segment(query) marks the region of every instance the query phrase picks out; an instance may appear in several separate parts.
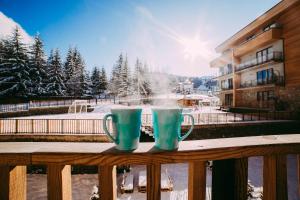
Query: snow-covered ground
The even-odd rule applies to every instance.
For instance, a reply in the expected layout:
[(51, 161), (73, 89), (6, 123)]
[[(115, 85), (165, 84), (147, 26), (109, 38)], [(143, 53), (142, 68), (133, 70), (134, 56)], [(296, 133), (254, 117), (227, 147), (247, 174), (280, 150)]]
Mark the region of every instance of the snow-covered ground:
[[(44, 115), (39, 115), (22, 117), (18, 117), (16, 118), (33, 119), (102, 119), (105, 114), (110, 113), (111, 109), (118, 108), (126, 108), (131, 107), (129, 108), (135, 107), (144, 109), (143, 110), (143, 114), (151, 114), (151, 108), (156, 107), (148, 104), (144, 105), (134, 106), (128, 106), (116, 104), (100, 104), (102, 105), (97, 105), (94, 107), (94, 111), (87, 113), (75, 113), (77, 114), (72, 113), (64, 114)], [(197, 111), (193, 108), (184, 108), (183, 112), (187, 112), (195, 114), (200, 113), (224, 113), (223, 111), (217, 110), (216, 111), (216, 107), (212, 107), (206, 106), (208, 107), (199, 107)]]

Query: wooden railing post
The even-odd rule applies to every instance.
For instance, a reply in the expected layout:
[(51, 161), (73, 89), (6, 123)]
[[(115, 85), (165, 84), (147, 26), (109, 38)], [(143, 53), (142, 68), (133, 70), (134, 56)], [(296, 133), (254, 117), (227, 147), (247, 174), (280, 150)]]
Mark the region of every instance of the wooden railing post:
[(265, 156), (264, 158), (263, 175), (263, 196), (264, 200), (277, 200), (286, 199), (288, 198), (287, 193), (287, 172), (286, 155), (273, 155), (269, 156)]
[(101, 200), (116, 200), (117, 198), (117, 191), (116, 172), (116, 166), (100, 166), (98, 167), (99, 191), (99, 195)]
[(226, 199), (239, 200), (247, 200), (247, 193), (248, 171), (248, 158), (243, 158), (239, 159), (235, 159), (219, 160), (213, 161), (212, 182), (212, 200), (222, 200)]
[(26, 166), (8, 166), (4, 165), (6, 166), (0, 166), (0, 199), (3, 200), (26, 200)]
[(158, 163), (154, 163), (156, 164), (148, 165), (147, 166), (147, 200), (160, 200), (161, 194), (161, 165)]
[(71, 180), (71, 166), (69, 165), (58, 165), (50, 164), (49, 166), (48, 164), (47, 179), (47, 184), (48, 200), (70, 200), (72, 199)]
[(191, 200), (204, 200), (206, 197), (206, 163), (203, 161), (197, 161), (195, 162), (190, 162), (189, 164), (189, 168), (188, 187), (188, 199)]

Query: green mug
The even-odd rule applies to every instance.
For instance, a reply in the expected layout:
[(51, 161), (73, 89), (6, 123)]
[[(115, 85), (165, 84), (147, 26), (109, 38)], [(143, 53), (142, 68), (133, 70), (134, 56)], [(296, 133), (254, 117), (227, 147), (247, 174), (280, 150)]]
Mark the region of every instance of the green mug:
[[(124, 109), (123, 108), (121, 109), (111, 109), (111, 114), (108, 114), (104, 116), (103, 121), (103, 127), (105, 132), (112, 141), (116, 144), (116, 148), (120, 150), (128, 151), (132, 150), (137, 149), (139, 141), (140, 135), (141, 121), (141, 117), (142, 109), (135, 109), (137, 108), (132, 109), (128, 108)], [(108, 131), (106, 120), (110, 117), (112, 118), (113, 126), (113, 134)]]
[[(178, 143), (183, 140), (191, 133), (194, 127), (194, 119), (192, 115), (188, 114), (182, 114), (182, 109), (180, 108), (154, 108), (153, 110), (152, 108), (153, 126), (154, 135), (155, 141), (155, 146), (160, 149), (165, 150), (173, 150), (178, 148)], [(184, 119), (184, 116), (189, 116), (191, 119), (192, 124), (191, 127), (187, 133), (182, 136), (181, 135), (181, 125)]]

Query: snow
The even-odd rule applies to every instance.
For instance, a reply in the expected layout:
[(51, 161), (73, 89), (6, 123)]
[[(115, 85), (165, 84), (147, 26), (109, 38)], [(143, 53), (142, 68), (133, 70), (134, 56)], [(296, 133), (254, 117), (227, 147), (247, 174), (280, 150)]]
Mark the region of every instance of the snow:
[(1, 25), (0, 34), (0, 39), (5, 38), (7, 38), (11, 33), (16, 26), (18, 26), (20, 30), (21, 38), (22, 36), (23, 40), (26, 44), (30, 44), (33, 42), (33, 38), (16, 22), (11, 18), (7, 17), (4, 13), (0, 11), (0, 27)]

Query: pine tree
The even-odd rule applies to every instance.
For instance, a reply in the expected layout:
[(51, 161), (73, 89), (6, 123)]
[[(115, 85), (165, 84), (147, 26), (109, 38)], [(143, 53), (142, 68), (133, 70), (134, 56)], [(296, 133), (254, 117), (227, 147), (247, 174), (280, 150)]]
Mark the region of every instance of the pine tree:
[(108, 83), (105, 69), (104, 68), (103, 66), (101, 70), (100, 81), (100, 89), (101, 93), (104, 93), (108, 88), (107, 89)]
[(84, 78), (82, 84), (82, 97), (91, 97), (93, 95), (92, 90), (92, 82), (88, 71), (84, 70)]
[(45, 54), (43, 48), (43, 43), (39, 35), (35, 35), (34, 42), (30, 48), (29, 54), (30, 56), (29, 58), (30, 76), (32, 80), (32, 87), (31, 89), (33, 94), (37, 96), (44, 95), (45, 95), (46, 84), (47, 80), (46, 65)]
[(2, 56), (2, 61), (0, 64), (0, 97), (17, 97), (26, 98), (32, 95), (30, 92), (29, 87), (32, 85), (29, 73), (29, 69), (28, 60), (27, 50), (24, 44), (21, 40), (21, 38), (18, 27), (16, 27), (13, 32), (10, 38), (4, 42), (4, 46)]
[(124, 55), (120, 54), (118, 59), (112, 70), (111, 80), (110, 81), (109, 87), (110, 93), (114, 95), (115, 96), (119, 96), (121, 92), (122, 92), (120, 87), (121, 83), (121, 72), (123, 64), (123, 56)]
[(46, 88), (47, 95), (52, 96), (64, 96), (66, 88), (64, 84), (64, 79), (62, 71), (62, 64), (60, 54), (58, 49), (57, 48), (53, 54), (53, 50), (52, 49), (48, 60), (48, 67), (47, 67), (49, 75), (49, 81)]
[(74, 53), (74, 58), (75, 68), (74, 73), (72, 79), (75, 87), (74, 88), (74, 95), (79, 97), (85, 95), (86, 85), (85, 80), (86, 76), (85, 67), (85, 63), (80, 53), (77, 48), (75, 48)]
[(74, 87), (71, 79), (74, 73), (75, 68), (74, 61), (74, 52), (72, 48), (70, 47), (67, 54), (65, 63), (64, 64), (64, 82), (66, 87), (66, 91), (67, 95), (73, 95), (73, 89)]
[(132, 87), (135, 94), (146, 96), (151, 94), (151, 90), (149, 76), (149, 70), (146, 64), (143, 65), (139, 59), (136, 60), (136, 61), (134, 73), (132, 81)]
[(99, 96), (101, 92), (100, 83), (101, 85), (100, 81), (101, 75), (100, 76), (100, 71), (98, 67), (94, 67), (92, 71), (91, 79), (92, 85), (92, 92), (93, 96), (97, 97), (98, 96)]
[(130, 74), (128, 64), (127, 55), (126, 58), (123, 65), (122, 64), (120, 75), (120, 81), (119, 92), (119, 96), (123, 96), (122, 97), (129, 95), (130, 81)]

